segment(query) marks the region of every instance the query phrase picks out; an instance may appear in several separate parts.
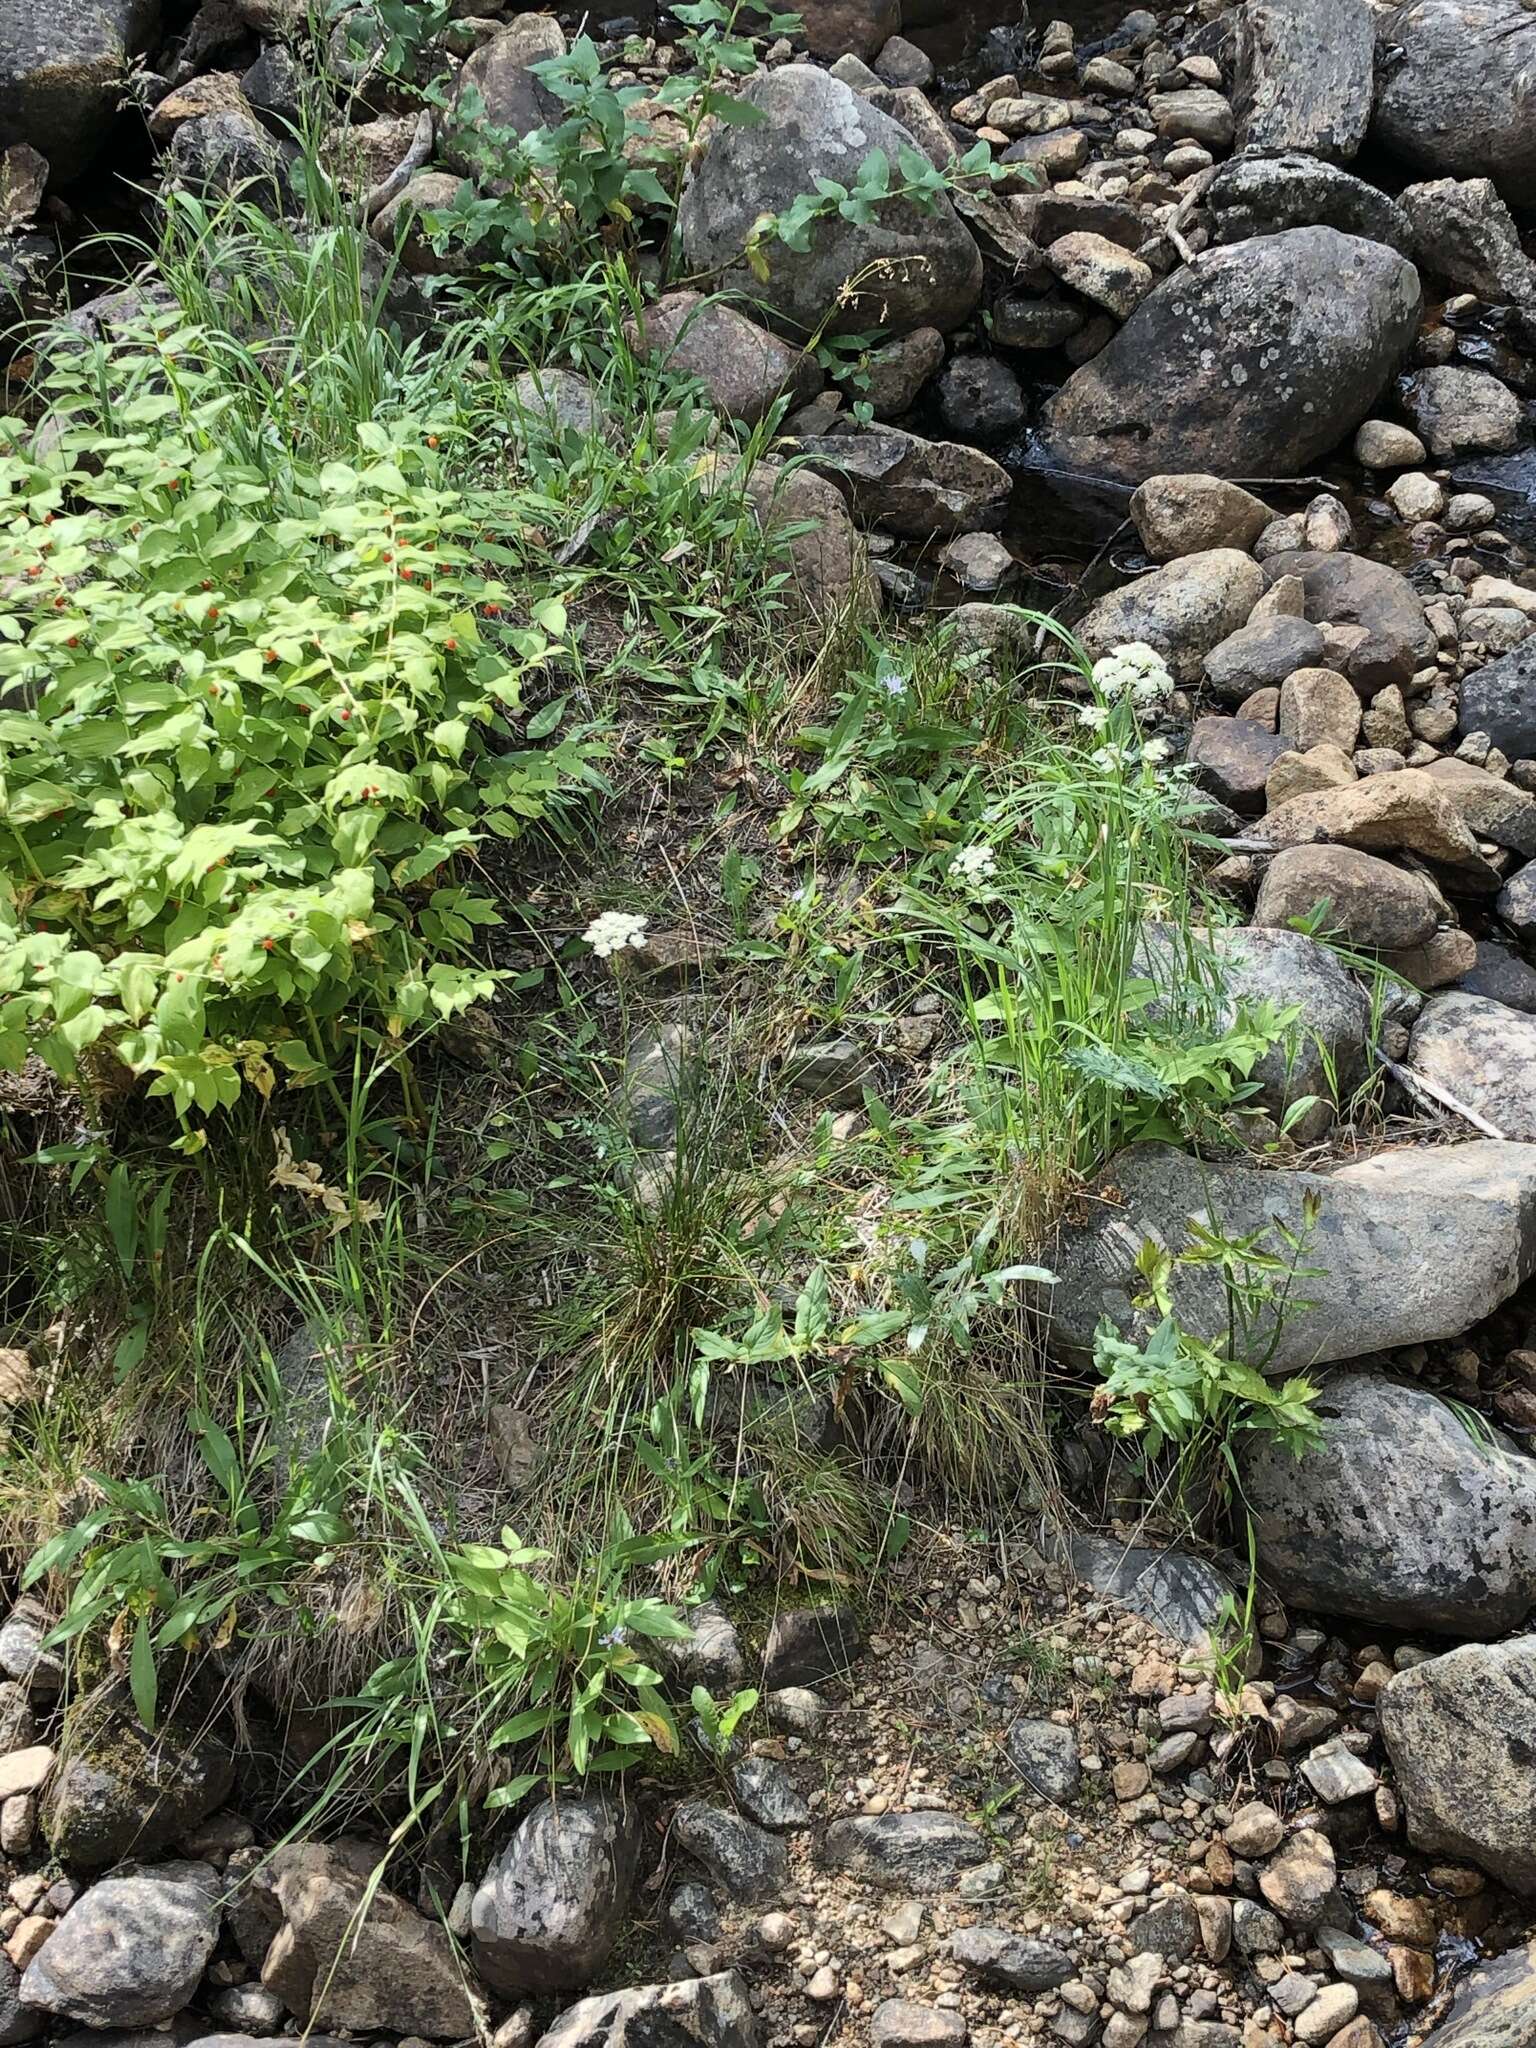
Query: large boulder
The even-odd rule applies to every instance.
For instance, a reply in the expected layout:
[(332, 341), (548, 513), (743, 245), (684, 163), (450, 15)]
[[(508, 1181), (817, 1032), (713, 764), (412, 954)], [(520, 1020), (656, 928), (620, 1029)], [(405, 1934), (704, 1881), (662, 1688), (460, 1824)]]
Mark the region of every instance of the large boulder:
[(1436, 642), (1426, 620), (1422, 599), (1407, 578), (1387, 564), (1343, 550), (1282, 551), (1265, 559), (1264, 573), (1270, 584), (1290, 575), (1301, 579), (1304, 589), (1304, 616), (1314, 624), (1362, 627), (1366, 636), (1346, 654), (1344, 671), (1367, 700), (1386, 687), (1407, 685), (1419, 668), (1434, 661)]
[(173, 1713), (152, 1734), (145, 1730), (125, 1696), (114, 1688), (86, 1705), (71, 1728), (61, 1764), (49, 1782), (40, 1817), (51, 1848), (59, 1860), (96, 1869), (130, 1856), (149, 1857), (181, 1838), (223, 1803), (234, 1783), (234, 1759), (198, 1716)]
[(919, 543), (969, 532), (994, 530), (1002, 525), (1013, 486), (1009, 472), (987, 455), (961, 442), (930, 441), (888, 425), (857, 434), (805, 437), (799, 445), (813, 467), (844, 491), (856, 520)]
[(1460, 687), (1460, 728), (1463, 733), (1486, 732), (1493, 744), (1512, 758), (1536, 756), (1536, 638), (1531, 638), (1508, 653), (1463, 677)]
[(1484, 997), (1449, 990), (1427, 1001), (1414, 1027), (1406, 1062), (1414, 1073), (1442, 1087), (1509, 1138), (1536, 1141), (1536, 1018)]
[(852, 187), (868, 154), (879, 149), (893, 161), (914, 144), (908, 131), (828, 73), (800, 63), (755, 75), (741, 95), (763, 117), (755, 125), (718, 124), (690, 178), (679, 208), (679, 231), (688, 270), (728, 277), (798, 333), (808, 334), (827, 324), (831, 332), (854, 332), (876, 326), (895, 334), (928, 324), (947, 331), (967, 318), (981, 293), (982, 261), (976, 243), (945, 196), (927, 213), (904, 198), (875, 205), (873, 219), (861, 225), (836, 214), (813, 223), (804, 252), (771, 238), (760, 246), (768, 278), (753, 277), (744, 262), (744, 247), (761, 215), (781, 212), (825, 177)]
[(1215, 548), (1174, 560), (1097, 600), (1078, 628), (1080, 641), (1091, 658), (1103, 656), (1120, 644), (1146, 642), (1165, 657), (1174, 676), (1181, 682), (1196, 682), (1209, 652), (1244, 624), (1263, 590), (1263, 572), (1247, 555), (1234, 548)]
[(657, 359), (667, 368), (702, 381), (714, 403), (731, 418), (753, 426), (786, 394), (797, 404), (805, 404), (820, 390), (823, 380), (814, 355), (789, 345), (730, 306), (688, 289), (669, 292), (644, 311), (628, 330), (638, 350)]
[(1160, 472), (1198, 469), (1230, 476), (1297, 475), (1360, 424), (1416, 334), (1421, 304), (1418, 273), (1406, 259), (1383, 245), (1313, 225), (1206, 252), (1159, 284), (1101, 352), (1073, 374), (1045, 408), (1040, 437), (1043, 455), (1065, 467), (1137, 482)]
[(1476, 1861), (1502, 1884), (1522, 1892), (1536, 1892), (1536, 1780), (1531, 1741), (1536, 1702), (1536, 1636), (1527, 1634), (1503, 1642), (1468, 1644), (1396, 1674), (1379, 1699), (1380, 1726), (1393, 1763), (1411, 1840), (1424, 1851)]
[(1367, 0), (1249, 0), (1235, 14), (1235, 91), (1236, 140), (1239, 150), (1261, 154), (1297, 150), (1340, 163), (1353, 159), (1365, 137), (1373, 103), (1374, 27)]
[(758, 2048), (760, 2036), (745, 1982), (734, 1970), (717, 1974), (599, 1994), (581, 2000), (564, 2012), (538, 2040), (537, 2048)]
[[(1288, 1602), (1378, 1625), (1488, 1638), (1520, 1623), (1536, 1600), (1536, 1465), (1500, 1436), (1484, 1440), (1455, 1409), (1423, 1389), (1396, 1384), (1373, 1373), (1344, 1373), (1327, 1381), (1316, 1411), (1324, 1423), (1323, 1441), (1299, 1461), (1263, 1435), (1248, 1436), (1242, 1454), (1243, 1496), (1253, 1521), (1261, 1573)], [(1439, 1248), (1424, 1244), (1417, 1255), (1438, 1267)]]
[(1536, 1938), (1513, 1946), (1493, 1959), (1484, 1961), (1457, 1984), (1453, 2002), (1434, 2030), (1435, 2048), (1528, 2048), (1536, 2034)]
[(1348, 847), (1322, 844), (1296, 846), (1277, 853), (1267, 867), (1254, 910), (1254, 926), (1282, 928), (1324, 907), (1323, 927), (1352, 949), (1395, 952), (1424, 945), (1440, 923), (1440, 910), (1435, 890), (1420, 876), (1373, 855)]
[(1407, 162), (1435, 173), (1491, 177), (1508, 203), (1520, 210), (1536, 206), (1536, 19), (1520, 0), (1406, 0), (1378, 20), (1378, 45), (1384, 57), (1373, 123), (1374, 136)]
[(1524, 306), (1536, 305), (1536, 264), (1525, 254), (1517, 226), (1490, 179), (1444, 179), (1408, 186), (1400, 196), (1400, 202), (1413, 238), (1409, 251), (1421, 268), (1464, 290), (1473, 292), (1491, 305), (1508, 304)]
[[(1191, 1243), (1191, 1220), (1202, 1220), (1238, 1239), (1256, 1232), (1271, 1253), (1295, 1262), (1300, 1274), (1286, 1298), (1252, 1316), (1244, 1356), (1271, 1375), (1361, 1356), (1398, 1345), (1459, 1337), (1536, 1273), (1536, 1146), (1480, 1140), (1456, 1146), (1394, 1149), (1326, 1174), (1262, 1170), (1240, 1163), (1209, 1163), (1164, 1144), (1137, 1144), (1116, 1153), (1089, 1188), (1082, 1219), (1067, 1225), (1051, 1262), (1059, 1282), (1051, 1292), (1052, 1342), (1072, 1356), (1088, 1354), (1101, 1317), (1127, 1333), (1148, 1333), (1135, 1257), (1149, 1237), (1175, 1255)], [(1220, 1341), (1228, 1330), (1230, 1301), (1218, 1271), (1197, 1265), (1176, 1267), (1172, 1282), (1174, 1310), (1183, 1326), (1205, 1341)]]
[(621, 1932), (636, 1873), (640, 1836), (638, 1812), (601, 1797), (543, 1799), (524, 1819), (475, 1892), (471, 1917), (472, 1951), (476, 1969), (491, 1987), (509, 1997), (583, 1986), (598, 1972)]
[(159, 31), (160, 0), (94, 0), (86, 7), (69, 0), (0, 0), (0, 147), (20, 140), (46, 157), (54, 184), (70, 183), (88, 169), (110, 137), (125, 77)]
[(196, 1990), (216, 1945), (220, 1923), (218, 1874), (207, 1864), (182, 1862), (96, 1883), (76, 1902), (26, 1968), (20, 1987), (23, 2005), (74, 2020), (94, 2028), (154, 2027), (182, 2011)]
[(1489, 371), (1463, 365), (1439, 365), (1413, 372), (1400, 381), (1404, 408), (1434, 457), (1444, 462), (1476, 452), (1507, 453), (1520, 446), (1524, 416), (1513, 392)]
[(1279, 1117), (1304, 1098), (1316, 1098), (1289, 1128), (1304, 1142), (1321, 1137), (1332, 1124), (1337, 1096), (1345, 1101), (1364, 1074), (1369, 1007), (1359, 984), (1328, 947), (1293, 930), (1231, 927), (1195, 932), (1193, 947), (1186, 947), (1173, 927), (1150, 925), (1143, 929), (1133, 961), (1133, 972), (1152, 981), (1160, 993), (1151, 1013), (1161, 1021), (1187, 1017), (1192, 1031), (1214, 1034), (1233, 1027), (1240, 1012), (1265, 1004), (1300, 1011), (1293, 1026), (1256, 1064), (1250, 1077), (1258, 1086), (1251, 1103)]
[(1420, 770), (1405, 770), (1374, 776), (1338, 788), (1288, 799), (1265, 815), (1264, 834), (1277, 847), (1334, 842), (1369, 851), (1410, 851), (1440, 864), (1448, 876), (1472, 892), (1497, 889), (1500, 875), (1480, 855), (1473, 832), (1436, 782)]
[(1226, 244), (1319, 224), (1411, 254), (1409, 220), (1396, 201), (1359, 178), (1315, 156), (1293, 153), (1274, 157), (1236, 157), (1218, 168), (1203, 197), (1211, 217), (1215, 241)]

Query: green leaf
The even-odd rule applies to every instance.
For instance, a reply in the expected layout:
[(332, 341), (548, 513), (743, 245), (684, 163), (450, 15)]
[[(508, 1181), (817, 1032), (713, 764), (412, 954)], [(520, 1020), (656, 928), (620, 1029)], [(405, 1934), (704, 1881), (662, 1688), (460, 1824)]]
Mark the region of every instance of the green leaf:
[(152, 1642), (147, 1615), (141, 1614), (136, 1624), (130, 1658), (130, 1691), (139, 1720), (150, 1734), (155, 1731), (158, 1683)]

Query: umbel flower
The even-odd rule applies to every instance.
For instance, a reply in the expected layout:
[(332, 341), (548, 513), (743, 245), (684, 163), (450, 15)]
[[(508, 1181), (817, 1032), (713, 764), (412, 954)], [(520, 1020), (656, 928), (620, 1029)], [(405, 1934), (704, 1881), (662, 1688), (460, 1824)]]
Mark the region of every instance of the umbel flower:
[(647, 917), (615, 911), (598, 914), (589, 924), (582, 936), (599, 959), (607, 959), (628, 947), (638, 949), (646, 943)]
[(1137, 709), (1151, 709), (1166, 701), (1172, 695), (1174, 683), (1163, 656), (1146, 643), (1134, 642), (1119, 646), (1093, 664), (1093, 682), (1106, 699), (1127, 698)]

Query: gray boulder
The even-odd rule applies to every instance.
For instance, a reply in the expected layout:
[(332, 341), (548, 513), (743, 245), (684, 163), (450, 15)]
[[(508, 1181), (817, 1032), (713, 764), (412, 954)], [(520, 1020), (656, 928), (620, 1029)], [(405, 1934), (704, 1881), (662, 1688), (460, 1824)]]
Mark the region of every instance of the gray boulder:
[(160, 0), (95, 0), (86, 8), (65, 0), (0, 0), (0, 145), (23, 140), (46, 157), (54, 184), (69, 184), (87, 170), (111, 136), (123, 80), (159, 32)]
[(1281, 928), (1326, 904), (1325, 928), (1351, 947), (1369, 951), (1400, 951), (1425, 944), (1441, 919), (1435, 890), (1419, 875), (1352, 847), (1320, 845), (1291, 847), (1276, 854), (1267, 866), (1254, 911), (1254, 926)]
[(740, 1902), (761, 1904), (772, 1903), (781, 1895), (789, 1879), (787, 1853), (781, 1840), (733, 1812), (697, 1798), (686, 1801), (674, 1814), (673, 1831), (678, 1844), (700, 1863), (721, 1890)]
[(1206, 678), (1214, 694), (1224, 702), (1238, 706), (1257, 689), (1278, 688), (1295, 672), (1321, 663), (1325, 644), (1319, 626), (1302, 617), (1277, 615), (1248, 623), (1211, 650), (1206, 662)]
[(804, 437), (798, 445), (814, 470), (839, 486), (857, 522), (918, 542), (1002, 526), (1013, 481), (1006, 469), (977, 449), (960, 442), (931, 441), (888, 425), (856, 434)]
[(1536, 302), (1536, 264), (1524, 252), (1517, 226), (1490, 179), (1457, 180), (1446, 178), (1410, 186), (1399, 197), (1413, 236), (1410, 252), (1421, 268), (1493, 304), (1531, 305)]
[(894, 334), (928, 324), (946, 330), (964, 321), (980, 295), (983, 264), (975, 241), (945, 197), (927, 214), (905, 199), (876, 205), (874, 221), (861, 225), (836, 215), (814, 223), (808, 252), (795, 252), (776, 240), (761, 245), (769, 277), (754, 279), (743, 263), (744, 245), (761, 215), (780, 212), (824, 177), (852, 186), (868, 153), (881, 149), (893, 160), (914, 142), (906, 130), (830, 74), (801, 63), (757, 74), (741, 94), (765, 118), (750, 127), (718, 123), (680, 201), (678, 227), (689, 271), (722, 275), (739, 284), (791, 328), (807, 335), (828, 320), (832, 332), (856, 332), (876, 325)]
[(1400, 204), (1368, 183), (1313, 155), (1291, 154), (1234, 158), (1218, 167), (1202, 201), (1211, 217), (1214, 239), (1224, 245), (1297, 228), (1321, 225), (1411, 254), (1409, 222)]
[[(43, 2013), (21, 2002), (21, 1974), (7, 1956), (0, 1952), (0, 2048), (17, 2048), (17, 2044), (31, 2041), (44, 2031), (46, 2022)], [(155, 2044), (155, 2048), (170, 2048), (162, 2039)]]
[(1366, 0), (1249, 0), (1235, 15), (1235, 84), (1233, 99), (1238, 149), (1261, 154), (1296, 150), (1341, 163), (1353, 158), (1365, 138), (1371, 114), (1375, 49), (1372, 16)]
[(1505, 453), (1517, 448), (1522, 437), (1523, 417), (1518, 400), (1505, 384), (1486, 370), (1458, 365), (1440, 365), (1414, 372), (1401, 380), (1401, 398), (1414, 426), (1437, 460), (1446, 461), (1475, 452)]
[(1493, 1959), (1484, 1961), (1456, 1985), (1453, 2002), (1435, 2028), (1436, 2048), (1529, 2048), (1536, 2029), (1536, 1939), (1518, 1943)]
[(731, 418), (750, 426), (762, 419), (782, 395), (796, 404), (806, 404), (821, 388), (824, 379), (813, 354), (794, 348), (730, 306), (690, 290), (667, 292), (626, 329), (637, 348), (679, 374), (699, 378), (715, 404)]
[(1267, 1438), (1249, 1437), (1242, 1457), (1244, 1497), (1253, 1519), (1261, 1572), (1286, 1601), (1384, 1626), (1487, 1638), (1520, 1623), (1536, 1600), (1536, 1466), (1501, 1435), (1474, 1433), (1460, 1414), (1428, 1391), (1387, 1381), (1374, 1373), (1345, 1373), (1327, 1380), (1317, 1411), (1326, 1426), (1322, 1443), (1298, 1462)]
[(1234, 1590), (1232, 1583), (1207, 1560), (1188, 1552), (1123, 1544), (1105, 1537), (1085, 1533), (1071, 1536), (1065, 1548), (1074, 1572), (1101, 1595), (1117, 1602), (1175, 1641), (1204, 1645), (1213, 1633)]
[(1524, 1635), (1501, 1643), (1470, 1643), (1395, 1675), (1379, 1698), (1380, 1727), (1394, 1766), (1411, 1840), (1422, 1850), (1475, 1861), (1500, 1883), (1520, 1892), (1536, 1892), (1536, 1772), (1532, 1768), (1531, 1732), (1536, 1711), (1536, 1636)]
[(1263, 571), (1245, 554), (1233, 548), (1217, 548), (1171, 561), (1096, 601), (1077, 629), (1084, 649), (1095, 659), (1128, 642), (1146, 642), (1163, 654), (1177, 681), (1196, 682), (1211, 651), (1244, 624), (1263, 590)]
[(1380, 17), (1377, 44), (1383, 60), (1373, 123), (1374, 137), (1407, 162), (1436, 174), (1491, 178), (1509, 204), (1521, 210), (1536, 206), (1536, 20), (1519, 0), (1408, 0)]
[[(1051, 1262), (1059, 1280), (1051, 1294), (1052, 1342), (1072, 1356), (1089, 1354), (1102, 1316), (1123, 1331), (1147, 1333), (1146, 1316), (1133, 1305), (1141, 1284), (1133, 1262), (1148, 1236), (1177, 1253), (1188, 1242), (1190, 1218), (1203, 1218), (1234, 1236), (1267, 1231), (1269, 1250), (1289, 1258), (1287, 1232), (1297, 1243), (1298, 1276), (1283, 1310), (1254, 1317), (1244, 1355), (1272, 1375), (1365, 1355), (1397, 1345), (1459, 1337), (1536, 1272), (1536, 1146), (1479, 1140), (1455, 1146), (1394, 1149), (1326, 1174), (1259, 1170), (1243, 1164), (1203, 1162), (1170, 1146), (1140, 1143), (1116, 1154), (1089, 1188), (1088, 1220), (1067, 1226)], [(1173, 1279), (1173, 1306), (1182, 1325), (1207, 1341), (1218, 1341), (1229, 1327), (1226, 1289), (1210, 1268), (1177, 1268)], [(1316, 1225), (1307, 1229), (1305, 1207), (1317, 1203)]]
[(1485, 997), (1450, 991), (1432, 996), (1425, 1004), (1412, 1034), (1406, 1063), (1414, 1072), (1444, 1088), (1509, 1138), (1536, 1141), (1536, 1019)]
[(1485, 732), (1494, 744), (1512, 758), (1536, 756), (1536, 637), (1506, 654), (1463, 677), (1460, 687), (1460, 730), (1464, 733)]
[(98, 1869), (130, 1855), (148, 1857), (180, 1839), (224, 1802), (234, 1782), (233, 1758), (198, 1718), (173, 1714), (163, 1720), (153, 1735), (145, 1730), (122, 1693), (114, 1689), (90, 1703), (77, 1718), (43, 1799), (41, 1819), (51, 1849), (61, 1861)]
[(1345, 656), (1344, 671), (1365, 699), (1392, 685), (1404, 686), (1419, 668), (1434, 660), (1435, 640), (1425, 618), (1423, 601), (1408, 579), (1387, 564), (1345, 551), (1302, 551), (1283, 551), (1265, 559), (1264, 574), (1271, 585), (1286, 575), (1302, 579), (1306, 619), (1316, 624), (1363, 626), (1367, 635)]
[(1156, 286), (1104, 349), (1071, 376), (1043, 410), (1041, 453), (1063, 466), (1136, 482), (1160, 472), (1200, 470), (1231, 476), (1295, 475), (1334, 446), (1364, 418), (1415, 337), (1422, 302), (1417, 272), (1405, 258), (1383, 245), (1312, 225), (1205, 252)]
[(759, 2032), (745, 1982), (734, 1970), (714, 1975), (593, 1995), (568, 2008), (538, 2040), (537, 2048), (759, 2048)]
[(829, 1864), (882, 1889), (932, 1891), (951, 1888), (961, 1872), (988, 1860), (988, 1843), (979, 1832), (953, 1813), (924, 1810), (871, 1816), (857, 1816), (833, 1822), (825, 1834), (825, 1856)]
[(476, 1890), (471, 1913), (472, 1954), (477, 1971), (493, 1989), (509, 1997), (587, 1985), (602, 1966), (622, 1930), (636, 1874), (641, 1832), (637, 1810), (600, 1797), (544, 1799), (527, 1814)]
[(207, 1864), (173, 1863), (132, 1875), (103, 1880), (77, 1900), (27, 1967), (21, 1985), (22, 2003), (33, 2009), (76, 2019), (96, 2028), (152, 2026), (171, 2018), (189, 2002), (213, 1953), (219, 1933), (219, 1877)]

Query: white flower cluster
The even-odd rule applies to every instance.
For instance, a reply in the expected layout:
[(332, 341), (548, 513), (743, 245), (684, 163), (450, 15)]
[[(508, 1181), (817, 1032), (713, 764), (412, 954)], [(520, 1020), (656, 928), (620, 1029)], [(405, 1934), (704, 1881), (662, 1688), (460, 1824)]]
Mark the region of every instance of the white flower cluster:
[(1146, 643), (1134, 642), (1121, 645), (1095, 663), (1092, 672), (1094, 683), (1104, 697), (1110, 700), (1127, 697), (1139, 709), (1151, 709), (1165, 702), (1173, 693), (1174, 683), (1163, 657)]
[(984, 842), (976, 842), (960, 849), (952, 858), (949, 869), (950, 878), (962, 886), (976, 887), (996, 873), (997, 861), (993, 848)]
[(644, 917), (622, 912), (612, 911), (599, 914), (591, 922), (582, 935), (599, 959), (606, 959), (620, 952), (626, 947), (639, 948), (645, 944), (648, 919)]

